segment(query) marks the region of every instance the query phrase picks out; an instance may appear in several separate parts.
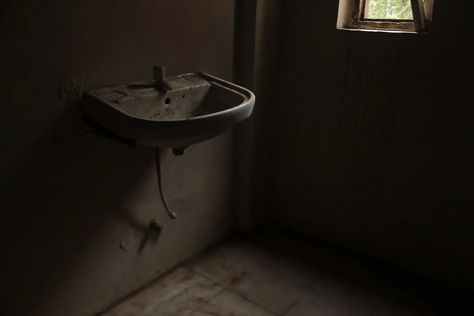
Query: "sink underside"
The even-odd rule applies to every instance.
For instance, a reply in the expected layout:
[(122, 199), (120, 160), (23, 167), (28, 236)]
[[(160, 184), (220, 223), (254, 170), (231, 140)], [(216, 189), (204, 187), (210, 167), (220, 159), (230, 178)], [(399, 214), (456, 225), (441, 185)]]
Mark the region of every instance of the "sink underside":
[(255, 96), (248, 90), (226, 81), (203, 73), (192, 73), (172, 77), (168, 77), (160, 83), (154, 81), (140, 82), (94, 90), (86, 93), (83, 104), (84, 113), (97, 123), (117, 135), (134, 141), (138, 144), (156, 147), (185, 147), (218, 135), (251, 115), (255, 101)]

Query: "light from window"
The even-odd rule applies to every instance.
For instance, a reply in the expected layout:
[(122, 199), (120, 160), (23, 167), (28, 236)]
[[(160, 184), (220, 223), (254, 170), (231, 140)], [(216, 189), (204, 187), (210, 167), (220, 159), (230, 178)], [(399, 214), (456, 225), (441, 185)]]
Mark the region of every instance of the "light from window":
[(384, 20), (413, 20), (413, 12), (411, 2), (411, 0), (366, 0), (365, 9), (364, 15), (365, 19)]

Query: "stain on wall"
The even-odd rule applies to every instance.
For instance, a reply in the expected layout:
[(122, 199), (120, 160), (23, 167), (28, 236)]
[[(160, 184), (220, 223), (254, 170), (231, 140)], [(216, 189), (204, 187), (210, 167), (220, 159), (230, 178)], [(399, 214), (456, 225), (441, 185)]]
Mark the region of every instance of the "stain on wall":
[[(233, 229), (234, 215), (230, 212), (231, 140), (231, 133), (190, 148), (183, 157), (173, 157), (169, 152), (164, 161), (164, 182), (168, 201), (180, 217), (175, 223), (168, 220), (160, 203), (155, 170), (154, 150), (146, 148), (131, 148), (98, 135), (83, 120), (77, 104), (58, 98), (58, 86), (73, 80), (87, 89), (152, 78), (152, 65), (159, 64), (167, 66), (169, 74), (201, 70), (232, 80), (234, 21), (234, 1), (202, 0), (85, 1), (75, 2), (46, 0), (42, 1), (13, 1), (0, 4), (1, 69), (0, 136), (0, 180), (2, 228), (2, 303), (0, 309), (1, 315), (93, 315), (152, 280), (179, 262), (230, 233)], [(141, 245), (151, 220), (156, 220), (163, 228), (158, 240)]]
[(474, 253), (471, 248), (474, 241), (474, 225), (472, 127), (471, 77), (473, 72), (471, 41), (472, 25), (468, 21), (472, 6), (464, 1), (436, 1), (432, 30), (430, 35), (385, 34), (340, 31), (335, 29), (338, 1), (284, 1), (282, 32), (279, 48), (278, 77), (282, 79), (278, 89), (277, 129), (274, 146), (276, 219), (281, 223), (365, 254), (397, 264), (424, 276), (462, 288), (474, 289)]

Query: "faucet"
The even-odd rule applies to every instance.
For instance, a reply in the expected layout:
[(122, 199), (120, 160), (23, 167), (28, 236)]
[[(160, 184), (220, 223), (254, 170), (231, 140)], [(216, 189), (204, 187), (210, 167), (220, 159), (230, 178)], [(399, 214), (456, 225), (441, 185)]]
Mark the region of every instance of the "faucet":
[(155, 85), (158, 91), (165, 93), (170, 90), (172, 90), (172, 89), (165, 80), (166, 76), (166, 68), (164, 67), (158, 66), (154, 66), (153, 69), (154, 78), (155, 82)]

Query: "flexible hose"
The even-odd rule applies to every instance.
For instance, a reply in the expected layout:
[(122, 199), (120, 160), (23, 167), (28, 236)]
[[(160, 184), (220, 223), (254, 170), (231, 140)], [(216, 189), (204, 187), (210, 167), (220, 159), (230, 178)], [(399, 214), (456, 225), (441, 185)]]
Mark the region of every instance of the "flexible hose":
[(161, 163), (162, 155), (162, 150), (158, 148), (157, 148), (155, 152), (155, 154), (156, 168), (159, 191), (162, 203), (167, 214), (172, 220), (176, 220), (177, 216), (174, 212), (171, 211), (167, 203), (163, 189), (162, 174), (162, 161)]

